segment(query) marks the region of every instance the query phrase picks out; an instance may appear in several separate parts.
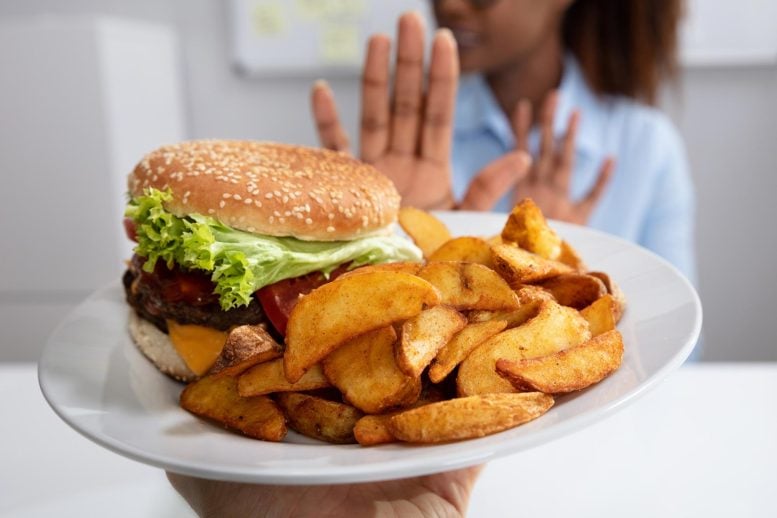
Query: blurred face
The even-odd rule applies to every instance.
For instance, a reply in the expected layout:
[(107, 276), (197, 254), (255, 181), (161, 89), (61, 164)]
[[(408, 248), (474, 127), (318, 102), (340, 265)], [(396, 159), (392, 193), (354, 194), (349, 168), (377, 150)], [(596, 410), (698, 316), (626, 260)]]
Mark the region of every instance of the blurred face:
[(451, 29), (458, 47), (462, 72), (473, 72), (490, 73), (526, 60), (550, 41), (560, 37), (560, 20), (571, 0), (431, 0), (435, 17), (439, 26)]

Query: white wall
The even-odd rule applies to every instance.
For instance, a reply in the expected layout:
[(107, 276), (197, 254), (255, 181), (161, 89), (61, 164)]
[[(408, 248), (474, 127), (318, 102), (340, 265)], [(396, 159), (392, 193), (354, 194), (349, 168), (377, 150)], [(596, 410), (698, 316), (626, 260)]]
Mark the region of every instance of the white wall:
[(694, 68), (684, 71), (681, 98), (668, 100), (666, 107), (681, 130), (687, 145), (698, 196), (697, 236), (700, 293), (704, 307), (705, 359), (777, 360), (777, 333), (772, 319), (777, 303), (777, 204), (774, 197), (777, 192), (777, 63), (772, 65), (725, 68)]
[[(777, 360), (777, 340), (770, 321), (777, 302), (776, 288), (777, 234), (770, 226), (777, 218), (777, 205), (772, 200), (777, 182), (777, 66), (771, 65), (714, 69), (702, 68), (685, 70), (680, 98), (670, 98), (664, 103), (685, 136), (698, 190), (699, 209), (698, 220), (701, 293), (705, 309), (705, 360)], [(131, 3), (117, 0), (19, 0), (0, 3), (0, 16), (48, 13), (98, 13), (160, 21), (178, 29), (183, 51), (188, 133), (190, 137), (230, 137), (270, 139), (315, 145), (316, 141), (307, 108), (309, 84), (316, 78), (274, 79), (245, 79), (234, 73), (230, 65), (225, 5), (215, 0), (137, 0)], [(358, 78), (354, 76), (330, 80), (341, 106), (341, 114), (353, 136), (358, 109)], [(419, 0), (419, 8), (427, 3)]]

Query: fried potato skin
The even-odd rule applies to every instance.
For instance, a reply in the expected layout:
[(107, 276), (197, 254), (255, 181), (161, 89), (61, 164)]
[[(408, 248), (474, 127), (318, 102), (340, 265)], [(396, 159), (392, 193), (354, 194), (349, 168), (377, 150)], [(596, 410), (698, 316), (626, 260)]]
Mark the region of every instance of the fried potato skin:
[(531, 393), (488, 394), (452, 399), (401, 412), (388, 419), (388, 430), (392, 436), (402, 441), (416, 443), (435, 443), (474, 438), (492, 434), (520, 425), (538, 417), (550, 409), (554, 402), (551, 396), (536, 392)]
[(391, 433), (388, 426), (388, 421), (395, 413), (387, 414), (365, 415), (356, 422), (353, 431), (355, 439), (361, 446), (371, 446), (396, 442), (398, 441)]
[(603, 281), (608, 292), (613, 298), (616, 303), (616, 312), (615, 317), (616, 323), (619, 322), (627, 306), (627, 301), (625, 295), (617, 283), (613, 280), (608, 273), (595, 271), (587, 273), (590, 275), (598, 278)]
[(562, 240), (548, 224), (542, 212), (532, 199), (526, 198), (514, 206), (502, 231), (501, 235), (503, 242), (513, 242), (523, 249), (538, 255), (546, 259), (557, 260), (561, 253)]
[(611, 294), (607, 294), (580, 311), (581, 315), (588, 321), (592, 336), (597, 336), (611, 330), (615, 329), (619, 312), (618, 304)]
[(181, 407), (194, 414), (220, 423), (227, 428), (239, 431), (245, 435), (258, 439), (277, 442), (283, 440), (287, 431), (284, 415), (270, 398), (266, 396), (243, 398), (237, 393), (237, 379), (229, 376), (206, 376), (186, 386), (179, 397)]
[(394, 345), (397, 339), (397, 334), (391, 325), (356, 337), (329, 354), (322, 362), (324, 373), (328, 380), (341, 391), (344, 399), (357, 408), (369, 414), (381, 413), (389, 408), (411, 404), (418, 399), (421, 389), (421, 378), (406, 375), (398, 366), (395, 358)]
[(237, 376), (249, 368), (260, 363), (281, 357), (283, 353), (283, 347), (277, 342), (272, 337), (262, 325), (241, 325), (230, 330), (223, 350), (208, 374), (216, 375)]
[(566, 273), (574, 272), (571, 267), (559, 262), (547, 259), (510, 244), (492, 245), (492, 251), (496, 271), (512, 286), (523, 284), (529, 284), (545, 280)]
[(330, 383), (324, 375), (320, 364), (313, 365), (300, 379), (293, 383), (289, 382), (285, 376), (282, 357), (252, 367), (241, 375), (238, 379), (238, 392), (243, 397), (263, 395), (277, 392), (300, 391), (311, 390), (329, 387)]
[[(440, 294), (435, 287), (423, 279), (406, 273), (386, 271), (374, 271), (333, 281), (318, 288), (302, 298), (292, 311), (287, 328), (284, 368), (287, 379), (293, 383), (301, 378), (305, 371), (348, 340), (363, 333), (413, 317), (426, 307), (434, 306), (440, 303)], [(352, 308), (360, 308), (357, 313)]]
[(582, 258), (573, 246), (565, 240), (562, 240), (561, 245), (561, 249), (559, 257), (556, 260), (571, 267), (575, 271), (582, 273), (586, 272), (588, 269)]
[(279, 405), (283, 410), (288, 419), (289, 425), (292, 429), (306, 436), (331, 443), (342, 444), (355, 443), (353, 431), (355, 424), (363, 415), (360, 411), (349, 405), (301, 393), (288, 392), (276, 395)]
[(601, 297), (607, 294), (607, 290), (604, 284), (599, 278), (588, 275), (576, 273), (569, 273), (567, 274), (562, 274), (539, 283), (538, 285), (552, 294), (555, 299), (560, 305), (572, 307), (579, 310), (591, 304)]
[(491, 252), (490, 244), (482, 238), (470, 236), (462, 236), (450, 240), (441, 245), (435, 252), (430, 255), (428, 259), (430, 262), (437, 261), (452, 261), (476, 263), (481, 264), (492, 269), (494, 268), (493, 259)]
[(495, 271), (476, 263), (449, 262), (430, 262), (419, 271), (418, 276), (426, 280), (436, 287), (441, 294), (441, 303), (448, 305), (460, 310), (506, 310), (517, 309), (519, 305), (517, 296), (506, 282)]
[(389, 271), (407, 273), (415, 276), (423, 266), (423, 264), (419, 262), (397, 262), (393, 263), (385, 263), (363, 266), (354, 269), (344, 273), (339, 276), (340, 280), (353, 275), (357, 275), (377, 271)]
[(430, 380), (434, 383), (439, 383), (451, 373), (467, 356), (473, 350), (488, 339), (505, 329), (508, 323), (504, 320), (489, 320), (482, 322), (470, 323), (451, 338), (438, 352), (429, 368), (428, 375)]
[(545, 356), (589, 340), (591, 335), (586, 321), (576, 310), (561, 306), (554, 302), (546, 301), (541, 304), (538, 314), (522, 325), (502, 332), (489, 339), (473, 350), (459, 366), (457, 377), (457, 389), (460, 396), (466, 396), (489, 393), (512, 392), (516, 391), (512, 384), (496, 373), (496, 361), (503, 358), (515, 360)]
[(465, 317), (451, 307), (443, 305), (439, 305), (423, 311), (418, 315), (404, 322), (402, 326), (401, 338), (396, 351), (397, 365), (407, 376), (419, 377), (423, 371), (435, 357), (440, 349), (447, 344), (454, 335), (465, 327), (467, 321)]
[(599, 382), (617, 369), (622, 362), (623, 350), (622, 335), (616, 330), (611, 330), (581, 344), (544, 357), (516, 361), (503, 359), (498, 360), (496, 364), (497, 372), (519, 390), (536, 391), (551, 394), (561, 394), (580, 390)]
[(401, 227), (421, 250), (426, 259), (443, 244), (451, 239), (450, 231), (444, 223), (428, 212), (412, 207), (401, 207), (398, 216), (398, 221)]

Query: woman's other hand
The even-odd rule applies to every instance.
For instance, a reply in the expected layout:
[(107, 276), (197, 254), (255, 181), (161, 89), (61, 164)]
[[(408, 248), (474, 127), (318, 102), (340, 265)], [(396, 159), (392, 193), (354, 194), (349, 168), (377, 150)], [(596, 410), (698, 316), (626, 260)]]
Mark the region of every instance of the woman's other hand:
[[(579, 224), (586, 224), (599, 201), (612, 176), (615, 164), (613, 157), (606, 158), (600, 167), (595, 184), (581, 200), (576, 202), (570, 198), (570, 184), (574, 168), (575, 142), (580, 116), (579, 111), (573, 111), (569, 119), (566, 132), (560, 143), (555, 142), (553, 131), (553, 122), (558, 101), (558, 93), (554, 90), (545, 99), (538, 122), (540, 129), (540, 146), (538, 155), (525, 178), (519, 182), (515, 191), (515, 201), (528, 197), (532, 198), (542, 210), (546, 217)], [(528, 150), (528, 136), (531, 128), (532, 118), (531, 104), (526, 100), (521, 100), (516, 108), (513, 122), (517, 146), (521, 150)]]

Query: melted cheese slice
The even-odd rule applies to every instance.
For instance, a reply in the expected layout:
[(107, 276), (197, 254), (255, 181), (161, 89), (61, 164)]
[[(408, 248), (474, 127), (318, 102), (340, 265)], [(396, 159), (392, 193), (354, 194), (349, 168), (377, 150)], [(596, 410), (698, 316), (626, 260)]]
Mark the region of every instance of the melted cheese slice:
[(200, 376), (206, 373), (214, 363), (220, 354), (226, 341), (228, 333), (199, 325), (184, 325), (171, 320), (167, 320), (169, 336), (174, 347), (186, 364), (196, 375)]

